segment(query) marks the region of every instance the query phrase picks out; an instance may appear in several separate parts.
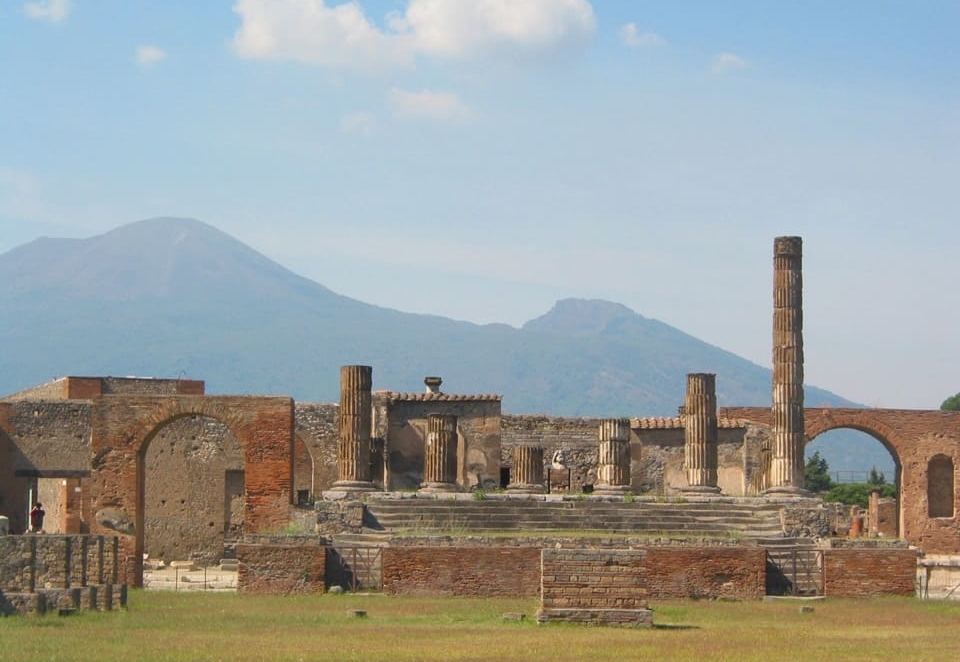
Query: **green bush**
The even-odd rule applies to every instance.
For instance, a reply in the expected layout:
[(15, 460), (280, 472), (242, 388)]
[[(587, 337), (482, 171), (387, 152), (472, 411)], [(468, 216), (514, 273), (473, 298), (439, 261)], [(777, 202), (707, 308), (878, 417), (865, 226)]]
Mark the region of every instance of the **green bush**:
[(875, 490), (879, 491), (882, 498), (891, 498), (896, 497), (896, 487), (888, 484), (878, 485), (873, 485), (866, 483), (844, 483), (833, 485), (823, 498), (825, 502), (835, 502), (859, 506), (863, 508), (867, 508), (870, 493)]

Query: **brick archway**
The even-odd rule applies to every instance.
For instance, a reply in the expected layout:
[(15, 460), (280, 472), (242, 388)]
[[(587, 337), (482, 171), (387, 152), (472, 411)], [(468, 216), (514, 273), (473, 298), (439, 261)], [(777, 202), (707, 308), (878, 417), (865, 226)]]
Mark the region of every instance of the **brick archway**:
[(205, 416), (218, 420), (228, 427), (241, 446), (245, 471), (245, 487), (244, 523), (248, 531), (255, 532), (281, 527), (289, 521), (289, 507), (292, 501), (293, 447), (293, 400), (285, 397), (199, 396), (142, 396), (108, 395), (94, 400), (91, 441), (92, 467), (90, 479), (84, 483), (83, 514), (93, 533), (115, 534), (96, 522), (96, 513), (105, 508), (119, 510), (136, 523), (134, 535), (121, 535), (122, 563), (129, 585), (142, 586), (144, 523), (145, 452), (156, 433), (173, 420), (187, 416)]
[[(853, 408), (805, 408), (805, 432), (809, 439), (828, 430), (844, 427), (860, 430), (878, 439), (892, 455), (898, 468), (898, 484), (901, 536), (927, 553), (955, 554), (960, 552), (960, 481), (960, 412), (951, 411)], [(929, 460), (939, 454), (952, 461), (954, 489), (953, 494), (953, 517), (930, 517), (928, 505)], [(772, 425), (771, 408), (749, 407), (729, 407), (720, 409), (720, 417), (739, 419), (768, 427)]]

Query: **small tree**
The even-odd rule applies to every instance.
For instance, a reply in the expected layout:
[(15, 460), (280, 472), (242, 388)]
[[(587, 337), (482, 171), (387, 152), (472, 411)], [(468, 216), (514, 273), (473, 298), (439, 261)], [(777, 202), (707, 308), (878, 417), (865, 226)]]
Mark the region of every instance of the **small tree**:
[(819, 450), (817, 450), (808, 458), (805, 467), (805, 488), (813, 492), (820, 493), (828, 490), (832, 487), (832, 482), (829, 473), (829, 467), (825, 458), (820, 455)]
[(873, 486), (878, 486), (885, 485), (887, 481), (883, 472), (878, 470), (875, 466), (871, 469), (867, 484)]
[(940, 407), (941, 410), (948, 411), (960, 411), (960, 392), (943, 401)]

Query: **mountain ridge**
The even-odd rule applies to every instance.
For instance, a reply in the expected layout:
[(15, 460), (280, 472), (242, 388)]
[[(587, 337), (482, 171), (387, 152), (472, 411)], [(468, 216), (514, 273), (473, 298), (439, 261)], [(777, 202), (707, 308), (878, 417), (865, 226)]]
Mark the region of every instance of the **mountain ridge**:
[[(686, 372), (716, 372), (720, 404), (757, 405), (770, 403), (769, 370), (614, 302), (597, 299), (560, 299), (550, 310), (517, 328), (502, 323), (479, 325), (438, 316), (406, 313), (353, 300), (292, 272), (215, 227), (193, 219), (160, 217), (131, 223), (87, 239), (38, 239), (0, 255), (0, 303), (17, 315), (19, 322), (0, 332), (0, 340), (28, 359), (19, 367), (0, 361), (0, 390), (10, 392), (48, 380), (49, 374), (181, 374), (206, 380), (213, 391), (289, 393), (300, 400), (336, 400), (338, 365), (357, 362), (374, 365), (376, 381), (396, 390), (420, 390), (423, 375), (440, 373), (455, 392), (502, 392), (505, 411), (541, 411), (559, 415), (670, 414), (682, 403)], [(810, 386), (818, 401), (851, 404), (839, 396)], [(302, 371), (311, 367), (324, 387), (306, 386)], [(305, 356), (312, 344), (324, 349), (325, 357)], [(41, 340), (29, 329), (47, 329)], [(37, 347), (25, 347), (28, 337)]]

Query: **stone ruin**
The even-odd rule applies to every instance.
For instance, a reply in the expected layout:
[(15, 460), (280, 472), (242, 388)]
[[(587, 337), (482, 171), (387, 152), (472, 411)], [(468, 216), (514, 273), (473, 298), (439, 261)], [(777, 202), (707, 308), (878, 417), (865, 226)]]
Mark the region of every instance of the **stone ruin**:
[[(772, 407), (717, 407), (715, 374), (688, 374), (686, 398), (677, 417), (592, 419), (502, 414), (500, 396), (444, 394), (440, 377), (427, 377), (423, 393), (375, 391), (370, 366), (343, 366), (339, 404), (297, 403), (285, 397), (207, 396), (200, 381), (101, 377), (68, 377), (0, 399), (0, 509), (14, 538), (26, 532), (28, 506), (38, 498), (48, 505), (48, 533), (117, 537), (117, 584), (141, 585), (144, 557), (213, 563), (243, 547), (250, 555), (263, 539), (296, 522), (330, 537), (365, 531), (364, 518), (385, 507), (383, 496), (402, 495), (401, 506), (444, 500), (457, 505), (484, 498), (504, 510), (522, 505), (562, 502), (580, 528), (591, 526), (588, 504), (616, 502), (652, 511), (663, 505), (714, 503), (730, 509), (748, 501), (777, 511), (779, 536), (827, 539), (845, 524), (803, 490), (804, 444), (823, 431), (849, 426), (873, 434), (892, 454), (897, 465), (898, 502), (871, 505), (865, 531), (916, 546), (928, 555), (960, 553), (955, 480), (960, 417), (947, 412), (805, 408), (803, 398), (802, 243), (799, 237), (779, 237), (774, 240), (773, 392)], [(358, 504), (359, 524), (341, 515), (337, 499)], [(563, 532), (555, 531), (530, 544), (554, 548)], [(309, 552), (314, 569), (318, 551)], [(665, 537), (676, 534), (664, 523)]]

